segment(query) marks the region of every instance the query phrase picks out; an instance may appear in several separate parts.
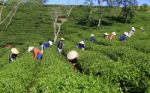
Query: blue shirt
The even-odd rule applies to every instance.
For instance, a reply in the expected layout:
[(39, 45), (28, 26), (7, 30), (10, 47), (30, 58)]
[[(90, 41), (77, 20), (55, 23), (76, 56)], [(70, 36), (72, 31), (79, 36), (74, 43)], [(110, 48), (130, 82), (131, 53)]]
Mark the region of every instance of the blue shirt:
[(126, 36), (124, 34), (120, 36), (119, 40), (121, 41), (125, 41), (126, 40)]
[(95, 37), (90, 37), (90, 41), (93, 42), (97, 41), (96, 40)]
[(49, 42), (45, 42), (44, 44), (43, 42), (43, 49), (45, 49), (49, 47), (50, 46)]
[(85, 45), (83, 44), (78, 44), (78, 48), (80, 49), (85, 48)]

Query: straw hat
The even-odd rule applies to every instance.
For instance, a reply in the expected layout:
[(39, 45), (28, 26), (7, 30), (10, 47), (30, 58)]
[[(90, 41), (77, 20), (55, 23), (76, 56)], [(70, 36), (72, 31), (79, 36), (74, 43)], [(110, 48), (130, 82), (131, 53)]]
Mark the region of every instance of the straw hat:
[(48, 44), (53, 45), (53, 42), (51, 41), (48, 42), (50, 43)]
[(91, 34), (91, 37), (96, 36), (93, 34)]
[(104, 33), (105, 36), (106, 34), (106, 36), (110, 34), (106, 33)]
[(67, 55), (67, 59), (70, 60), (74, 60), (72, 59), (78, 58), (78, 54), (77, 51), (73, 50), (71, 51), (69, 51)]
[(141, 27), (141, 31), (142, 30), (145, 28)]
[(28, 52), (30, 52), (35, 48), (33, 47), (29, 47), (28, 50)]
[(18, 48), (12, 48), (11, 51), (13, 54), (18, 54), (20, 52), (16, 49)]
[(84, 41), (81, 41), (78, 43), (83, 44), (84, 44)]
[(113, 35), (116, 35), (116, 32), (112, 32)]
[(63, 40), (62, 41), (66, 39), (62, 38), (59, 40)]
[(124, 32), (124, 35), (128, 36), (128, 32)]
[(135, 31), (135, 28), (134, 27), (130, 28), (134, 31)]

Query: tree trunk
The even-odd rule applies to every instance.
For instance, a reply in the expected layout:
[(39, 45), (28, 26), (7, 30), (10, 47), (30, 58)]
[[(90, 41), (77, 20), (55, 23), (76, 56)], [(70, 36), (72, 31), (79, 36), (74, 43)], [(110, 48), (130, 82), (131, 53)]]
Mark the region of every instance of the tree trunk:
[(98, 27), (102, 26), (101, 25), (101, 17), (99, 20)]

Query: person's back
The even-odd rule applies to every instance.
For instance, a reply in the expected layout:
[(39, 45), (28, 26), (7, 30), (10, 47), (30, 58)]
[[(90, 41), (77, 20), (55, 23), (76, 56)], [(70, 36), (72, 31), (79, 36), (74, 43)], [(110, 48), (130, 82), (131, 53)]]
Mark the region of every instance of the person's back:
[(47, 42), (43, 43), (43, 45), (44, 49), (48, 48), (50, 46), (49, 42)]
[(9, 63), (13, 62), (17, 57), (17, 54), (10, 53), (9, 58)]
[(84, 44), (80, 44), (79, 42), (78, 47), (80, 49), (85, 48), (85, 45)]
[(125, 41), (126, 40), (126, 36), (123, 34), (122, 34), (119, 39), (121, 41)]
[(17, 49), (18, 48), (13, 48), (12, 47), (11, 52), (9, 55), (9, 63), (13, 62), (17, 57), (17, 56), (19, 52)]
[(63, 41), (60, 40), (57, 45), (57, 46), (59, 49), (63, 49), (64, 43), (63, 45)]
[(37, 48), (34, 48), (33, 51), (33, 56), (36, 60), (37, 59), (41, 60), (42, 59), (42, 55), (41, 51)]
[(90, 41), (93, 42), (97, 41), (96, 40), (94, 36), (92, 36), (91, 38), (90, 36)]

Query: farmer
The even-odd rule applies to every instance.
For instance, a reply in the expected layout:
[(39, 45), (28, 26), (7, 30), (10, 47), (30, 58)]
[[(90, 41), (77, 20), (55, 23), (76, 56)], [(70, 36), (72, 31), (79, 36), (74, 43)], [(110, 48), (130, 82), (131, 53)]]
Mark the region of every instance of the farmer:
[(91, 42), (95, 42), (96, 41), (95, 36), (94, 34), (91, 34), (90, 39)]
[(124, 32), (124, 34), (120, 36), (119, 41), (126, 41), (126, 36), (128, 36), (128, 32)]
[(107, 39), (108, 39), (108, 37), (109, 33), (104, 33), (104, 38)]
[(41, 53), (43, 53), (44, 49), (45, 49), (53, 45), (53, 42), (49, 40), (50, 41), (45, 42), (42, 44), (41, 42), (39, 43), (41, 47)]
[(141, 32), (144, 32), (144, 28), (142, 26), (141, 28)]
[(77, 51), (73, 50), (71, 52), (70, 50), (67, 54), (67, 58), (71, 63), (74, 69), (76, 68), (76, 69), (80, 71), (78, 72), (83, 72), (83, 69), (82, 69), (80, 64), (78, 63), (79, 55)]
[(18, 52), (17, 48), (13, 48), (12, 47), (11, 52), (9, 55), (9, 63), (13, 62), (17, 57), (18, 53), (19, 55), (19, 50)]
[(37, 48), (33, 47), (29, 47), (28, 50), (28, 52), (32, 52), (33, 54), (33, 58), (37, 60), (42, 60), (43, 55), (42, 55), (41, 51)]
[(131, 37), (135, 32), (136, 31), (134, 27), (132, 27), (130, 33), (129, 31), (128, 37)]
[(110, 40), (114, 40), (116, 35), (116, 32), (112, 32), (112, 33), (108, 35), (108, 39)]
[(85, 50), (85, 45), (84, 41), (80, 41), (78, 45), (77, 44), (77, 48), (84, 50)]
[(66, 39), (62, 38), (61, 38), (58, 43), (57, 45), (57, 49), (59, 53), (62, 53), (64, 46), (64, 40)]

